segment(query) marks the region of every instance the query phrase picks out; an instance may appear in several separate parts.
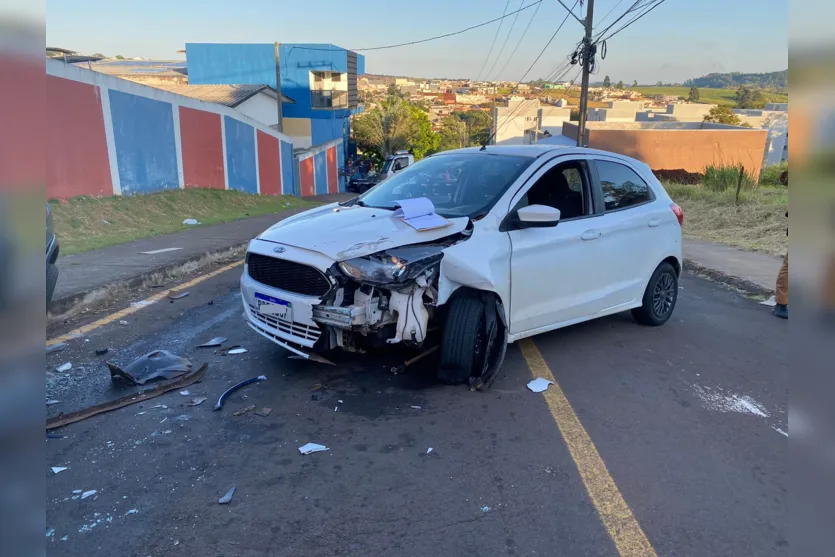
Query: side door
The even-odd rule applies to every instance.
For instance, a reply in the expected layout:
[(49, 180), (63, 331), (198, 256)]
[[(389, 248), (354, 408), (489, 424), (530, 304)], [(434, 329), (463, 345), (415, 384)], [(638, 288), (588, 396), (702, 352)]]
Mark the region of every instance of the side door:
[(601, 292), (604, 312), (621, 307), (625, 309), (640, 303), (649, 275), (661, 259), (657, 253), (659, 244), (654, 235), (662, 230), (665, 215), (660, 215), (653, 191), (637, 170), (621, 159), (599, 155), (592, 161), (598, 195), (602, 198), (604, 213), (598, 221), (598, 228), (601, 234), (599, 241), (599, 252), (605, 255), (605, 272), (608, 283)]
[[(547, 328), (565, 322), (581, 320), (599, 311), (599, 291), (605, 284), (601, 266), (601, 259), (592, 246), (601, 237), (597, 227), (601, 216), (594, 203), (590, 162), (586, 157), (562, 156), (547, 163), (534, 174), (512, 198), (509, 212), (502, 226), (508, 233), (511, 241), (511, 270), (510, 333), (515, 334), (536, 329)], [(547, 205), (561, 210), (561, 218), (556, 226), (544, 228), (521, 228), (515, 217), (518, 209), (531, 205)]]

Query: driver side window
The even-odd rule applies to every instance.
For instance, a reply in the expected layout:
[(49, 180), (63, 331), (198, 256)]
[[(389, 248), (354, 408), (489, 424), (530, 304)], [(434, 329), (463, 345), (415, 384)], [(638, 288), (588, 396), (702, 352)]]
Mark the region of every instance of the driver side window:
[(588, 215), (590, 192), (585, 162), (581, 161), (571, 161), (557, 165), (546, 172), (527, 192), (520, 205), (522, 207), (530, 205), (544, 205), (558, 209), (561, 214), (560, 221)]

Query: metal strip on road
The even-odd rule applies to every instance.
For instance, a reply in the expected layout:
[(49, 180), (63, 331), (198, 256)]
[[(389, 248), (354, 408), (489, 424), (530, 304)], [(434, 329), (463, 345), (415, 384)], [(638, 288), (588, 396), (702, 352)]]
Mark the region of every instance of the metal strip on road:
[(618, 552), (621, 557), (655, 557), (656, 553), (613, 480), (595, 446), (570, 404), (538, 349), (531, 339), (524, 339), (519, 344), (523, 355), (534, 377), (542, 377), (554, 383), (543, 394), (553, 417), (576, 465), (590, 498)]
[[(132, 314), (149, 305), (167, 298), (174, 289), (167, 289), (114, 313), (88, 324), (75, 329), (63, 335), (51, 339), (46, 342), (46, 347), (56, 344), (69, 341), (89, 333), (99, 328)], [(192, 287), (202, 282), (232, 269), (242, 264), (243, 260), (227, 265), (209, 273), (199, 276), (183, 284), (180, 284), (175, 287), (177, 291)]]

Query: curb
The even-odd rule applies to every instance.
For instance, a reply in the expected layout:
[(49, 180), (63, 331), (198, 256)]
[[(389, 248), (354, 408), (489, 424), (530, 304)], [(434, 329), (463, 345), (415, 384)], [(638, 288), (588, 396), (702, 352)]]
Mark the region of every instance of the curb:
[(745, 279), (724, 273), (718, 270), (703, 266), (685, 257), (683, 260), (685, 270), (704, 276), (709, 279), (741, 291), (748, 295), (769, 297), (775, 293), (774, 289), (769, 289)]
[(221, 261), (239, 257), (246, 249), (249, 242), (245, 241), (193, 255), (178, 261), (169, 263), (152, 269), (130, 278), (115, 281), (57, 299), (52, 300), (46, 321), (69, 318), (77, 313), (82, 306), (88, 307), (105, 304), (119, 297), (124, 290), (134, 289), (177, 278), (187, 272), (197, 271)]

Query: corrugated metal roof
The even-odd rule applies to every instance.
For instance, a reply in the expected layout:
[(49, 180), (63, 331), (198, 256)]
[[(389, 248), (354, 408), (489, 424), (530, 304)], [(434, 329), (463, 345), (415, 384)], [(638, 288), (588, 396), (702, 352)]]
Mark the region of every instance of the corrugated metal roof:
[[(231, 107), (235, 107), (263, 90), (275, 98), (275, 90), (265, 85), (195, 85), (172, 83), (155, 83), (153, 87), (206, 102), (221, 104)], [(283, 103), (294, 103), (294, 101), (283, 94)]]

